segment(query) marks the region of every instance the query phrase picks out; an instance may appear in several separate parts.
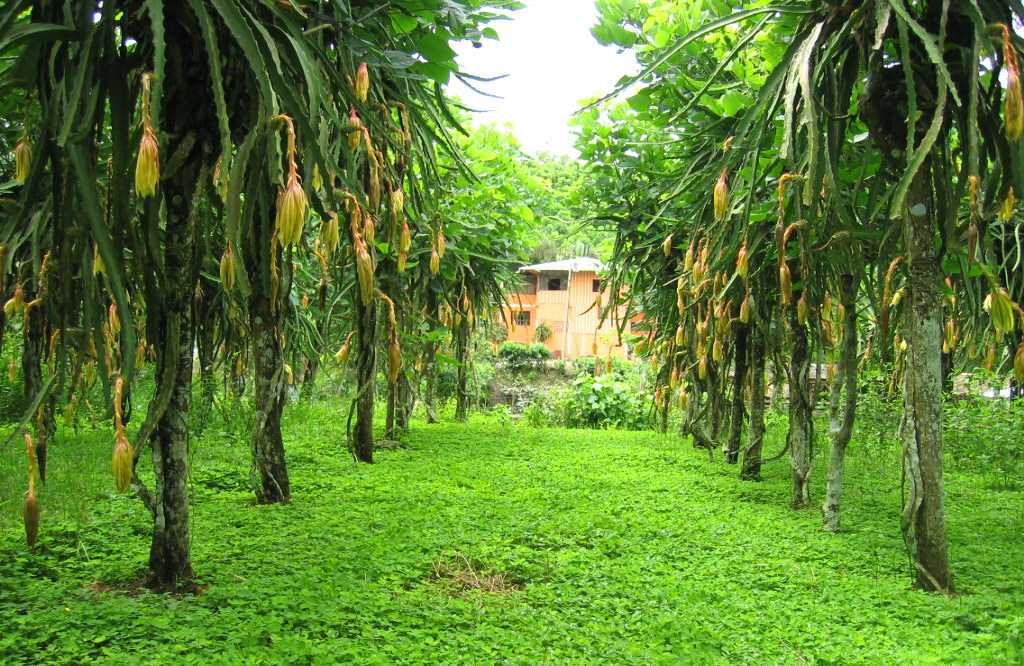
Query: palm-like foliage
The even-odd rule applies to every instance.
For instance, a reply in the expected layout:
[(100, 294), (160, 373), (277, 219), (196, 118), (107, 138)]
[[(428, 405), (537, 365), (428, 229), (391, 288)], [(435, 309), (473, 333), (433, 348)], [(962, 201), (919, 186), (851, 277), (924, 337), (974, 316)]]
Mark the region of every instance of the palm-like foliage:
[[(631, 99), (641, 121), (670, 118), (662, 134), (669, 167), (651, 179), (618, 227), (617, 278), (629, 286), (655, 333), (653, 347), (668, 366), (698, 371), (688, 384), (718, 394), (707, 357), (725, 369), (729, 354), (714, 347), (747, 334), (739, 303), (753, 297), (752, 335), (770, 337), (776, 327), (789, 329), (791, 401), (789, 449), (794, 471), (794, 501), (805, 504), (811, 442), (807, 340), (823, 355), (837, 339), (846, 338), (839, 357), (846, 388), (855, 387), (855, 311), (867, 305), (885, 323), (899, 273), (887, 269), (897, 254), (906, 270), (902, 333), (910, 347), (899, 359), (906, 372), (905, 465), (909, 485), (902, 523), (919, 585), (932, 589), (950, 589), (942, 510), (941, 447), (941, 356), (955, 353), (962, 336), (997, 338), (1016, 326), (982, 315), (982, 296), (1006, 288), (1020, 299), (1019, 275), (1011, 271), (1020, 254), (1008, 244), (1013, 208), (996, 223), (995, 208), (1020, 186), (1019, 143), (1013, 130), (1004, 133), (1003, 100), (1019, 101), (1014, 65), (1017, 37), (1001, 29), (1020, 17), (1014, 3), (880, 0), (860, 3), (767, 3), (742, 11), (692, 18), (678, 39), (640, 50), (645, 88)], [(855, 400), (848, 389), (844, 419), (837, 429), (825, 523), (836, 528), (843, 448), (849, 437)], [(621, 40), (640, 41), (657, 22), (658, 11), (637, 7), (608, 17), (626, 29), (644, 22), (648, 31)], [(871, 340), (876, 350), (890, 349), (892, 329), (884, 325)], [(728, 189), (728, 205), (715, 211), (712, 192)], [(944, 276), (962, 299), (945, 299)], [(1008, 66), (1012, 86), (1005, 90), (998, 73)], [(872, 289), (855, 298), (862, 275)], [(666, 254), (660, 251), (669, 233), (675, 242)], [(842, 309), (826, 294), (842, 294)], [(734, 384), (734, 400), (743, 388), (740, 380)], [(772, 55), (756, 66), (755, 54)], [(750, 269), (739, 270), (741, 252)]]
[[(187, 469), (187, 428), (195, 321), (193, 293), (201, 269), (209, 273), (225, 249), (207, 242), (209, 227), (223, 224), (222, 238), (235, 257), (229, 273), (263, 343), (254, 347), (259, 376), (265, 378), (266, 400), (259, 410), (253, 451), (264, 494), (271, 499), (287, 499), (279, 425), (274, 439), (273, 410), (279, 415), (283, 360), (281, 347), (293, 252), (307, 244), (301, 233), (282, 233), (279, 189), (307, 199), (322, 221), (358, 207), (382, 220), (392, 198), (380, 194), (405, 189), (408, 213), (425, 225), (438, 178), (436, 149), (456, 153), (445, 129), (452, 121), (438, 86), (456, 69), (449, 40), (479, 37), (479, 25), (494, 16), (482, 1), (396, 3), (386, 7), (353, 2), (239, 2), (232, 0), (145, 1), (64, 3), (47, 0), (15, 0), (0, 12), (0, 51), (15, 58), (0, 80), (5, 100), (23, 98), (30, 123), (23, 129), (33, 145), (32, 166), (0, 226), (5, 251), (3, 271), (39, 294), (45, 335), (58, 331), (54, 377), (63, 377), (72, 357), (106, 365), (101, 377), (118, 376), (130, 384), (148, 343), (156, 357), (156, 391), (144, 422), (134, 436), (132, 468), (148, 445), (152, 449), (156, 484), (152, 493), (133, 475), (134, 485), (154, 514), (154, 537), (150, 560), (155, 585), (172, 586), (189, 577)], [(347, 142), (359, 120), (359, 145)], [(372, 368), (373, 335), (365, 347)], [(359, 63), (368, 63), (367, 78), (362, 80)]]

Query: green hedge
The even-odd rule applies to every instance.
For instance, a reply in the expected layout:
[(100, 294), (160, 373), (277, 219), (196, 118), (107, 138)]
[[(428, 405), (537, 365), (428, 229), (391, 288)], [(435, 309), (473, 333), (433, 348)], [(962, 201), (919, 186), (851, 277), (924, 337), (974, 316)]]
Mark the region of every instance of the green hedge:
[(505, 342), (500, 346), (498, 354), (499, 358), (511, 371), (515, 372), (530, 368), (538, 367), (551, 358), (552, 354), (543, 344), (537, 343), (528, 345), (514, 342)]

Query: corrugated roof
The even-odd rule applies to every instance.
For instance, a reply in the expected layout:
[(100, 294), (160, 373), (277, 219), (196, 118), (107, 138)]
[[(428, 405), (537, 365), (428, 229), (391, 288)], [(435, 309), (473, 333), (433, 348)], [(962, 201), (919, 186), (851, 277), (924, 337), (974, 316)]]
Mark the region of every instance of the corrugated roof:
[(595, 258), (587, 257), (577, 257), (575, 258), (524, 266), (519, 269), (520, 272), (599, 272), (605, 268), (604, 264)]

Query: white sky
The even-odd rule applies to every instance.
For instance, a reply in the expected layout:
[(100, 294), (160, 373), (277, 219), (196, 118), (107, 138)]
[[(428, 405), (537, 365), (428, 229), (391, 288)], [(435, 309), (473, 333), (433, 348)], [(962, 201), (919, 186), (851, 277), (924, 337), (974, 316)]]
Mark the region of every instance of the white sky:
[(617, 48), (600, 46), (590, 33), (597, 15), (593, 0), (525, 0), (526, 8), (512, 14), (512, 20), (492, 23), (499, 34), (500, 40), (485, 40), (478, 50), (467, 42), (456, 45), (461, 70), (472, 75), (489, 77), (507, 74), (507, 78), (493, 82), (473, 82), (474, 86), (503, 99), (495, 99), (478, 95), (453, 78), (448, 90), (467, 106), (485, 112), (475, 115), (476, 124), (494, 123), (500, 126), (509, 123), (526, 151), (534, 153), (544, 150), (554, 153), (576, 155), (568, 120), (578, 108), (580, 100), (610, 92), (620, 77), (637, 72), (633, 56), (617, 53)]

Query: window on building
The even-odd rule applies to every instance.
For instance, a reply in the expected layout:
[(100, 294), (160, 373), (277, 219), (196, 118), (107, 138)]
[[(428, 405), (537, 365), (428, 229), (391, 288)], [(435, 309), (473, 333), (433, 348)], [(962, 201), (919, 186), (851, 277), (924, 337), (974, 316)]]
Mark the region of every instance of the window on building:
[(528, 311), (519, 311), (515, 313), (515, 322), (517, 326), (524, 326), (528, 327), (531, 322), (531, 313)]
[(592, 293), (598, 293), (602, 292), (603, 288), (602, 281), (599, 279), (594, 279), (592, 282)]
[(547, 278), (547, 290), (554, 291), (560, 291), (564, 289), (562, 285), (563, 283), (561, 278)]

